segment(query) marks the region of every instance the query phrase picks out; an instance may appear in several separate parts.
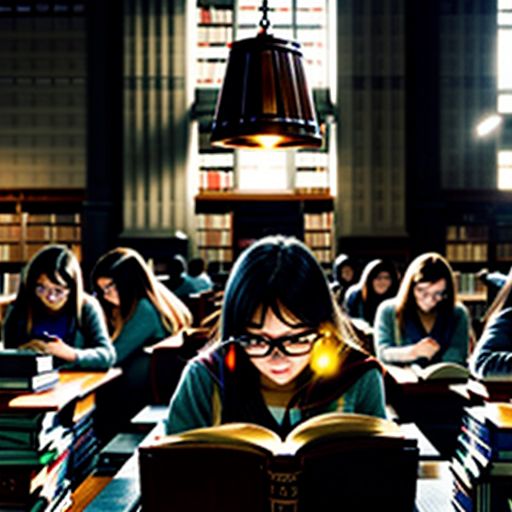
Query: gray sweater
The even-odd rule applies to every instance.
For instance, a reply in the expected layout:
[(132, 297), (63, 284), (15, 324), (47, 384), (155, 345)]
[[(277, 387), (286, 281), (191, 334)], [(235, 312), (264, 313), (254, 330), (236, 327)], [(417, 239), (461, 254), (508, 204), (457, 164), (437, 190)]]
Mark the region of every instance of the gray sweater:
[[(76, 349), (77, 359), (73, 364), (63, 364), (62, 368), (73, 369), (106, 370), (114, 365), (116, 357), (115, 351), (110, 339), (102, 310), (97, 300), (88, 294), (84, 294), (84, 300), (82, 305), (80, 325), (73, 319), (69, 338), (63, 341)], [(4, 344), (6, 348), (15, 348), (29, 341), (26, 329), (25, 319), (17, 310), (14, 303), (7, 311), (3, 329)]]

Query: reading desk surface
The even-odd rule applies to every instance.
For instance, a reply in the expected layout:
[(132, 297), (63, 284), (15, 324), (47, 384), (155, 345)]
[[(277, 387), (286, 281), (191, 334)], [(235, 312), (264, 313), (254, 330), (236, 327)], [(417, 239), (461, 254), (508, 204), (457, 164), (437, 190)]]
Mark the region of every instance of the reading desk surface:
[(7, 410), (33, 410), (56, 411), (60, 410), (73, 400), (84, 397), (121, 375), (122, 371), (116, 367), (104, 372), (80, 372), (62, 371), (59, 375), (59, 382), (53, 389), (39, 393), (19, 394), (14, 395), (11, 393), (0, 394), (0, 409)]

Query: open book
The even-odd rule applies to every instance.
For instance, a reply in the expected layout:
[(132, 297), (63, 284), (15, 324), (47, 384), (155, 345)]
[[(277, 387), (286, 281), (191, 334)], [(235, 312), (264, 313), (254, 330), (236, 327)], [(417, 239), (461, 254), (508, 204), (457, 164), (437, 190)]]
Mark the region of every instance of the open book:
[(195, 429), (176, 435), (165, 436), (157, 441), (153, 446), (168, 447), (173, 444), (199, 444), (204, 443), (228, 445), (248, 446), (276, 455), (293, 455), (306, 445), (316, 442), (329, 442), (337, 438), (378, 436), (393, 438), (402, 438), (403, 434), (397, 424), (391, 421), (367, 415), (348, 413), (326, 413), (309, 419), (295, 427), (288, 435), (284, 441), (276, 433), (269, 429), (259, 425), (248, 423), (230, 423), (213, 427)]
[(418, 365), (411, 365), (412, 370), (415, 372), (419, 379), (424, 380), (440, 380), (444, 379), (451, 380), (467, 380), (470, 375), (469, 369), (459, 364), (451, 362), (438, 362), (425, 367), (422, 367)]
[[(283, 441), (270, 430), (255, 424), (236, 423), (193, 430), (181, 434), (163, 437), (139, 448), (143, 511), (205, 512), (221, 510), (225, 512), (261, 512), (271, 510), (299, 510), (307, 511), (330, 510), (342, 495), (347, 510), (375, 510), (388, 504), (391, 510), (413, 510), (418, 459), (417, 441), (405, 438), (396, 424), (391, 421), (365, 415), (344, 413), (328, 413), (311, 418), (294, 428)], [(197, 491), (198, 482), (202, 482), (201, 492)]]

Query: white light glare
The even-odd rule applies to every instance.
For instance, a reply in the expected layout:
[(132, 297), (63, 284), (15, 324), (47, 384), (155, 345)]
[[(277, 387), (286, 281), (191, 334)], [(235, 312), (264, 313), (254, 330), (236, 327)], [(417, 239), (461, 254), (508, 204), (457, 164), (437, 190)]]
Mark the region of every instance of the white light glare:
[(477, 125), (476, 130), (478, 136), (483, 137), (488, 135), (498, 128), (498, 127), (502, 122), (502, 116), (494, 114), (486, 118)]

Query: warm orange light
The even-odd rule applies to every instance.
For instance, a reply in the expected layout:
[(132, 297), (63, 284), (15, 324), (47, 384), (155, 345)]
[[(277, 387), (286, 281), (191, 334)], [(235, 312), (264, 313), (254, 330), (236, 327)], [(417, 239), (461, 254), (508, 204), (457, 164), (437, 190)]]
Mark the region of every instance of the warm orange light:
[(257, 135), (252, 137), (257, 147), (261, 149), (273, 149), (279, 147), (280, 143), (283, 139), (283, 137), (278, 135)]
[(225, 363), (228, 369), (232, 372), (235, 370), (236, 365), (236, 361), (235, 346), (231, 344), (225, 357)]
[(322, 329), (321, 331), (322, 339), (316, 342), (311, 353), (310, 366), (313, 372), (320, 377), (329, 377), (334, 375), (338, 371), (340, 358), (340, 348), (336, 340), (334, 333), (327, 329)]

